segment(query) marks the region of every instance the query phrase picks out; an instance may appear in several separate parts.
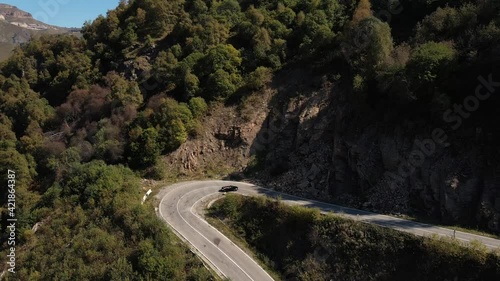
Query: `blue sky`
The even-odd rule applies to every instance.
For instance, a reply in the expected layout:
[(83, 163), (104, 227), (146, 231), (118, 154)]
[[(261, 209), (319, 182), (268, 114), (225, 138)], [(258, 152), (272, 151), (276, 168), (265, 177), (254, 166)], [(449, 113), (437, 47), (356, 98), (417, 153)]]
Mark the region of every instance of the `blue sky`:
[(86, 20), (92, 20), (101, 14), (105, 15), (108, 10), (113, 9), (118, 5), (119, 0), (0, 0), (0, 3), (16, 6), (20, 9), (32, 14), (34, 18), (48, 24), (65, 27), (81, 27)]

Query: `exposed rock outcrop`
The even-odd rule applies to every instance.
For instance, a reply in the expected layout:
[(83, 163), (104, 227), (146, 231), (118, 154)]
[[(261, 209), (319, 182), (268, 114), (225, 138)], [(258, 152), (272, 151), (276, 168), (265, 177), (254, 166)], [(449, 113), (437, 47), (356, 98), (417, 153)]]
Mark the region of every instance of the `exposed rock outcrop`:
[[(266, 97), (262, 99), (264, 106), (256, 106), (251, 121), (247, 122), (239, 116), (236, 108), (223, 108), (216, 110), (204, 121), (206, 132), (196, 140), (188, 142), (167, 158), (171, 165), (181, 164), (182, 173), (203, 172), (208, 163), (230, 167), (232, 171), (242, 171), (252, 156), (260, 155), (262, 170), (254, 175), (254, 179), (281, 191), (301, 196), (335, 202), (379, 212), (425, 216), (447, 223), (460, 223), (500, 232), (500, 176), (500, 154), (494, 145), (476, 134), (484, 132), (482, 128), (464, 128), (449, 135), (449, 142), (435, 145), (433, 152), (425, 155), (421, 160), (415, 158), (415, 151), (422, 151), (421, 143), (428, 139), (435, 128), (418, 119), (404, 118), (391, 122), (380, 120), (370, 115), (370, 110), (358, 110), (332, 79), (319, 78), (302, 71), (292, 71), (282, 74), (275, 79), (273, 91), (268, 91)], [(406, 164), (415, 162), (419, 165), (409, 171), (405, 171)], [(238, 139), (235, 146), (227, 141)]]
[[(490, 143), (480, 136), (484, 128), (470, 128), (466, 126), (456, 131), (447, 130), (449, 141), (442, 144), (434, 144), (435, 148), (430, 153), (421, 147), (431, 136), (435, 125), (425, 123), (417, 118), (403, 118), (395, 122), (374, 119), (373, 116), (364, 116), (356, 110), (352, 102), (345, 101), (346, 95), (329, 83), (323, 83), (319, 89), (296, 99), (291, 99), (280, 117), (272, 116), (268, 123), (283, 123), (280, 127), (273, 128), (276, 136), (267, 146), (266, 172), (260, 174), (267, 183), (284, 192), (330, 201), (385, 213), (403, 213), (429, 217), (445, 223), (461, 223), (500, 232), (500, 164), (500, 154), (494, 142)], [(287, 165), (282, 174), (273, 173), (273, 166), (285, 158)], [(491, 127), (488, 134), (495, 134)], [(292, 118), (284, 117), (291, 112)]]
[(15, 6), (4, 4), (0, 4), (0, 15), (2, 15), (6, 18), (10, 18), (27, 19), (32, 19), (32, 15), (30, 13), (23, 11), (19, 9)]

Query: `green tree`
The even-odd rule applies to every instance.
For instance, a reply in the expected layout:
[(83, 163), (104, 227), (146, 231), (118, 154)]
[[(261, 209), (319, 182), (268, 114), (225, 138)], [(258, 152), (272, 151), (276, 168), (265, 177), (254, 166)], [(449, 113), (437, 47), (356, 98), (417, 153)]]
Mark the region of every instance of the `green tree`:
[(138, 85), (136, 81), (127, 81), (124, 77), (113, 71), (108, 73), (105, 77), (105, 81), (107, 85), (111, 90), (108, 99), (116, 106), (126, 106), (131, 105), (135, 107), (139, 107), (143, 101), (143, 97)]
[(207, 111), (208, 107), (205, 101), (202, 97), (194, 97), (189, 100), (189, 108), (195, 118), (198, 118), (204, 115)]
[(352, 66), (357, 70), (371, 77), (373, 76), (375, 71), (381, 67), (388, 59), (393, 49), (393, 42), (389, 25), (372, 16), (361, 21), (355, 26), (350, 28), (344, 38), (347, 38), (347, 44), (343, 46), (344, 50), (343, 50)]
[(163, 278), (169, 279), (173, 279), (177, 274), (170, 267), (168, 257), (164, 257), (153, 245), (153, 241), (149, 240), (139, 242), (139, 247), (138, 264), (142, 271), (144, 275), (156, 280)]
[(129, 134), (130, 135), (130, 139), (128, 147), (128, 161), (130, 166), (136, 168), (144, 168), (156, 164), (158, 158), (161, 152), (159, 142), (159, 136), (158, 131), (154, 128), (150, 128), (144, 129), (137, 127), (131, 130)]
[(229, 44), (227, 45), (217, 45), (216, 47), (209, 49), (208, 53), (204, 59), (204, 65), (207, 70), (211, 70), (215, 71), (219, 70), (223, 70), (229, 73), (238, 73), (240, 65), (242, 61), (240, 52), (231, 45)]
[(137, 5), (148, 13), (148, 17), (146, 19), (145, 25), (141, 27), (140, 34), (149, 34), (155, 38), (159, 38), (163, 36), (172, 29), (175, 22), (178, 16), (180, 15), (183, 2), (178, 0), (172, 1), (165, 1), (147, 0), (142, 1), (136, 1)]
[(93, 137), (94, 141), (94, 149), (95, 153), (94, 158), (104, 160), (108, 163), (116, 164), (121, 162), (123, 156), (125, 143), (121, 134), (122, 132), (119, 127), (113, 124), (110, 120), (106, 119), (102, 119), (99, 123), (99, 129)]
[(160, 129), (159, 134), (161, 145), (165, 152), (170, 152), (176, 149), (183, 143), (187, 140), (188, 136), (188, 131), (185, 126), (182, 120), (176, 118), (169, 121), (164, 127)]
[(37, 122), (39, 126), (44, 126), (48, 121), (54, 117), (54, 110), (48, 103), (46, 99), (41, 98), (39, 94), (30, 89), (29, 85), (26, 80), (14, 77), (7, 79), (0, 90), (0, 112), (11, 118), (13, 125), (13, 130), (19, 135), (23, 135), (28, 126), (34, 122)]
[(12, 124), (11, 120), (6, 116), (4, 114), (0, 113), (0, 150), (5, 150), (9, 148), (15, 148), (16, 146), (17, 139), (15, 134), (12, 130), (13, 125)]
[(50, 36), (46, 35), (34, 39), (21, 47), (21, 50), (8, 60), (5, 65), (1, 70), (3, 74), (9, 76), (14, 75), (20, 78), (25, 78), (33, 90), (42, 94), (48, 100), (51, 105), (57, 105), (61, 104), (74, 87), (84, 88), (96, 81), (97, 71), (92, 62), (90, 54), (86, 49), (85, 42), (75, 36)]
[[(38, 195), (29, 191), (29, 187), (33, 180), (37, 174), (35, 170), (35, 163), (19, 152), (14, 148), (0, 149), (0, 172), (4, 174), (6, 178), (9, 170), (14, 172), (15, 174), (16, 217), (19, 223), (16, 227), (23, 230), (31, 227), (33, 221), (33, 217), (30, 210), (35, 205)], [(0, 190), (0, 203), (3, 207), (8, 197), (7, 195), (8, 187), (6, 179), (5, 181), (5, 187)], [(7, 217), (5, 213), (1, 215)], [(4, 208), (2, 212), (7, 211)]]
[(222, 69), (218, 69), (208, 77), (207, 85), (206, 90), (206, 96), (208, 100), (224, 100), (233, 94), (236, 90), (241, 79), (238, 75), (228, 73)]
[(290, 26), (293, 22), (296, 17), (296, 13), (289, 7), (287, 7), (281, 3), (278, 3), (277, 10), (278, 14), (277, 15), (277, 19), (281, 22), (287, 26)]
[(161, 51), (158, 55), (153, 65), (153, 74), (156, 80), (159, 81), (163, 85), (174, 84), (173, 88), (175, 88), (175, 85), (178, 83), (175, 74), (175, 70), (177, 66), (178, 61), (174, 54), (170, 51)]
[(184, 86), (185, 98), (188, 99), (194, 96), (198, 93), (199, 89), (199, 86), (200, 82), (197, 76), (189, 72), (185, 74), (184, 81)]
[(421, 85), (435, 82), (438, 78), (447, 72), (451, 71), (450, 67), (454, 60), (455, 56), (455, 50), (446, 43), (428, 42), (417, 47), (412, 53), (407, 66), (407, 70), (408, 74), (412, 79), (416, 85)]
[(125, 258), (124, 257), (120, 257), (110, 265), (111, 269), (109, 275), (109, 280), (114, 281), (124, 281), (133, 280), (134, 272), (132, 264)]
[(108, 166), (102, 161), (95, 161), (85, 164), (79, 164), (73, 165), (70, 171), (64, 175), (63, 180), (64, 184), (62, 192), (62, 196), (75, 196), (79, 199), (78, 203), (87, 208), (91, 209), (100, 206), (108, 206), (103, 208), (109, 208), (116, 194), (122, 190), (126, 180), (131, 177), (131, 171), (119, 166)]
[(247, 80), (247, 87), (254, 90), (258, 90), (264, 87), (267, 83), (271, 82), (272, 78), (272, 70), (268, 68), (264, 67), (258, 67), (256, 70), (251, 73), (250, 74)]
[[(415, 38), (417, 42), (422, 43), (433, 40), (434, 41), (442, 41), (453, 40), (459, 42), (462, 40), (455, 40), (459, 38), (463, 40), (474, 41), (474, 37), (469, 34), (475, 30), (479, 24), (480, 11), (480, 7), (471, 3), (465, 3), (463, 6), (456, 8), (449, 7), (439, 8), (431, 14), (425, 17), (416, 27)], [(474, 42), (464, 42), (463, 47), (468, 47), (467, 45)]]

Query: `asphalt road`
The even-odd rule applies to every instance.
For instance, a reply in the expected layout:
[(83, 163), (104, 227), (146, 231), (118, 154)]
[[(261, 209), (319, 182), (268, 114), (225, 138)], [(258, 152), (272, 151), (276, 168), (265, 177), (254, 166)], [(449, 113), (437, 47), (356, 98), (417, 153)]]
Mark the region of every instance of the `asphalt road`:
[(280, 197), (283, 203), (291, 205), (298, 205), (317, 208), (323, 213), (333, 212), (360, 221), (415, 234), (421, 236), (429, 236), (434, 235), (452, 237), (464, 242), (478, 241), (484, 244), (488, 249), (500, 249), (500, 240), (449, 229), (359, 210), (302, 198), (281, 193), (246, 183), (226, 181), (215, 181), (198, 181), (178, 183), (164, 188), (157, 196), (161, 201), (159, 207), (160, 216), (173, 228), (176, 234), (191, 245), (192, 250), (196, 253), (214, 270), (220, 275), (235, 281), (245, 281), (249, 280), (260, 281), (273, 280), (271, 276), (267, 273), (249, 256), (221, 233), (206, 222), (202, 217), (201, 213), (206, 205), (211, 201), (224, 195), (218, 191), (222, 185), (235, 185), (239, 187), (237, 193), (250, 196), (266, 196), (274, 198)]

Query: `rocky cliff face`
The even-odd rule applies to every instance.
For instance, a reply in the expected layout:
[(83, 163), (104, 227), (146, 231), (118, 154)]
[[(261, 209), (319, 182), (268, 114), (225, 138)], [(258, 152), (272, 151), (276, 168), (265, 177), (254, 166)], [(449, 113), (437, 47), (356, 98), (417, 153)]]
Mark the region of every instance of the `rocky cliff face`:
[(171, 168), (175, 174), (190, 175), (197, 174), (205, 176), (222, 176), (232, 172), (242, 172), (250, 161), (254, 152), (252, 149), (251, 144), (255, 142), (262, 125), (265, 121), (269, 111), (267, 104), (271, 97), (275, 94), (275, 90), (266, 90), (258, 96), (258, 106), (251, 109), (246, 116), (241, 116), (238, 108), (234, 106), (227, 107), (220, 105), (212, 108), (205, 119), (202, 122), (203, 126), (200, 130), (198, 137), (185, 143), (178, 149), (166, 157), (167, 166)]
[[(264, 128), (276, 136), (268, 140), (266, 151), (266, 171), (260, 176), (269, 184), (284, 192), (331, 201), (379, 212), (397, 214), (401, 213), (429, 217), (445, 223), (458, 223), (500, 232), (500, 154), (495, 141), (499, 131), (494, 128), (485, 128), (467, 124), (455, 131), (440, 128), (440, 123), (433, 125), (422, 118), (394, 116), (394, 120), (389, 121), (375, 117), (374, 111), (367, 108), (356, 109), (355, 102), (347, 100), (347, 94), (336, 88), (334, 83), (322, 82), (317, 90), (310, 91), (307, 95), (299, 96), (277, 106), (277, 114), (270, 116), (269, 124), (281, 124)], [(442, 132), (447, 141), (435, 142), (432, 137), (435, 132)], [(282, 96), (279, 100), (287, 100)]]
[[(260, 155), (262, 170), (253, 175), (254, 179), (281, 191), (301, 196), (339, 203), (378, 212), (424, 216), (446, 223), (458, 223), (500, 232), (500, 167), (499, 163), (500, 153), (496, 147), (491, 129), (467, 126), (449, 134), (446, 142), (430, 144), (435, 127), (422, 119), (396, 116), (389, 120), (377, 117), (373, 110), (366, 108), (356, 108), (356, 102), (348, 99), (349, 95), (338, 88), (334, 78), (316, 77), (302, 71), (289, 71), (276, 77), (273, 87), (266, 95), (259, 97), (262, 105), (253, 107), (251, 122), (247, 122), (239, 116), (236, 108), (217, 110), (206, 125), (205, 135), (182, 146), (168, 158), (171, 165), (181, 164), (182, 173), (205, 170), (208, 162), (215, 162), (237, 171), (243, 170), (251, 156)], [(235, 139), (231, 130), (235, 125), (242, 133)], [(220, 131), (231, 137), (230, 141), (220, 138)]]

